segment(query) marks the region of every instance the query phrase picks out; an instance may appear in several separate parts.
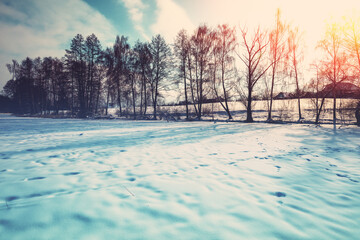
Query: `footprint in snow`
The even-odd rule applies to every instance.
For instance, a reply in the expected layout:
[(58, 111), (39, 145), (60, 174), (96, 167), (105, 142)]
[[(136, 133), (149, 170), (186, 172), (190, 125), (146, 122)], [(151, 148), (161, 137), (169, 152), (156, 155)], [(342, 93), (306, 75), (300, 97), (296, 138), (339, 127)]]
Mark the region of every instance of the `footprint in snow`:
[(210, 165), (207, 164), (199, 164), (200, 167), (206, 167)]
[(345, 174), (335, 174), (339, 177), (347, 177), (347, 175)]
[(28, 178), (28, 181), (38, 180), (45, 179), (45, 177), (31, 177), (33, 178)]
[(69, 173), (65, 173), (62, 175), (66, 176), (77, 175), (81, 173), (79, 172), (67, 172)]
[(273, 192), (275, 193), (270, 193), (273, 195), (277, 197), (286, 197), (286, 193), (282, 192)]
[(348, 175), (344, 174), (336, 174), (337, 176), (342, 178), (346, 178), (353, 182), (357, 183), (360, 181), (350, 178)]
[(5, 199), (8, 203), (9, 202), (19, 199), (19, 197), (17, 196), (8, 196), (10, 197), (6, 197)]

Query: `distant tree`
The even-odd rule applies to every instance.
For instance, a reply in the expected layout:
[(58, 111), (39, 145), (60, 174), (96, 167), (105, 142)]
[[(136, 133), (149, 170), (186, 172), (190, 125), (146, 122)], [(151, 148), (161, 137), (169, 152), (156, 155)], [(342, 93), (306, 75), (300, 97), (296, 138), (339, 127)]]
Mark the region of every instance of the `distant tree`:
[(12, 63), (10, 64), (6, 64), (7, 68), (9, 72), (12, 76), (12, 78), (4, 87), (4, 89), (5, 95), (12, 99), (14, 97), (16, 90), (16, 85), (15, 81), (18, 76), (19, 72), (19, 64), (16, 60), (12, 60)]
[(187, 58), (189, 57), (190, 49), (190, 45), (189, 38), (187, 34), (186, 30), (182, 29), (183, 30), (180, 30), (176, 37), (174, 45), (174, 51), (179, 63), (177, 67), (178, 68), (179, 76), (183, 80), (184, 90), (185, 101), (186, 113), (186, 120), (190, 119), (189, 118), (189, 110), (188, 106), (189, 102), (188, 100), (187, 79), (187, 71), (188, 73), (187, 66)]
[(228, 26), (229, 25), (223, 24), (225, 25), (218, 25), (217, 29), (213, 33), (213, 51), (213, 61), (212, 63), (214, 75), (213, 80), (214, 87), (214, 91), (216, 98), (228, 115), (228, 119), (233, 119), (232, 118), (228, 103), (230, 91), (232, 86), (231, 79), (234, 78), (234, 56), (233, 56), (236, 44), (235, 29)]
[(94, 110), (96, 103), (93, 99), (97, 99), (98, 93), (100, 89), (99, 87), (101, 84), (100, 79), (94, 77), (95, 73), (98, 69), (99, 64), (102, 60), (102, 53), (100, 41), (98, 39), (95, 35), (96, 34), (92, 34), (86, 37), (84, 48), (85, 46), (85, 57), (87, 64), (87, 70), (86, 93), (85, 95), (86, 99), (86, 103), (88, 111), (92, 113)]
[(79, 109), (78, 116), (81, 118), (86, 117), (87, 110), (86, 97), (86, 63), (85, 54), (86, 56), (85, 47), (85, 40), (81, 34), (77, 34), (71, 41), (70, 49), (66, 51), (66, 59), (68, 68), (71, 73), (72, 78), (76, 84), (72, 83), (73, 92), (74, 88), (78, 99), (79, 105)]
[(64, 61), (63, 60), (58, 58), (54, 58), (53, 61), (53, 78), (52, 76), (53, 83), (52, 83), (54, 102), (53, 104), (56, 112), (56, 114), (58, 114), (60, 109), (63, 110), (68, 108), (68, 100), (67, 96), (68, 88), (67, 75), (65, 71)]
[(333, 99), (333, 120), (334, 128), (336, 125), (336, 88), (338, 84), (344, 81), (351, 79), (350, 68), (348, 61), (348, 57), (342, 49), (342, 39), (340, 35), (339, 26), (334, 23), (327, 26), (327, 31), (326, 31), (324, 39), (319, 42), (318, 46), (324, 53), (324, 57), (320, 65), (320, 73), (332, 86), (331, 91)]
[(246, 97), (245, 105), (247, 109), (247, 115), (246, 122), (253, 122), (252, 111), (252, 102), (253, 98), (252, 94), (255, 86), (258, 82), (265, 74), (272, 64), (266, 65), (265, 52), (268, 44), (266, 32), (264, 32), (258, 27), (250, 38), (248, 35), (248, 29), (244, 28), (240, 29), (241, 33), (241, 45), (243, 49), (242, 53), (237, 54), (240, 59), (245, 65), (245, 76), (246, 78), (245, 83), (247, 92)]
[(15, 99), (14, 98), (16, 94), (16, 86), (17, 88), (16, 84), (17, 84), (16, 80), (11, 79), (11, 80), (8, 81), (3, 88), (3, 89), (5, 96), (11, 99)]
[(270, 102), (268, 116), (268, 121), (272, 121), (272, 110), (273, 96), (276, 74), (277, 74), (282, 61), (285, 59), (287, 53), (286, 48), (287, 41), (286, 37), (287, 27), (281, 20), (281, 14), (280, 9), (277, 9), (276, 16), (275, 28), (271, 31), (269, 35), (270, 55), (270, 62), (272, 63), (271, 68), (271, 81), (270, 98)]
[(139, 74), (141, 79), (140, 82), (140, 115), (146, 115), (149, 95), (148, 90), (149, 79), (151, 78), (151, 66), (152, 57), (148, 43), (142, 43), (138, 41), (135, 45), (134, 50), (136, 54), (137, 58), (136, 63), (137, 71)]
[(128, 71), (127, 76), (127, 84), (129, 88), (129, 92), (131, 96), (131, 101), (133, 109), (133, 119), (136, 119), (136, 108), (137, 88), (137, 83), (140, 75), (139, 72), (139, 67), (138, 65), (139, 61), (139, 57), (136, 51), (131, 50), (129, 54)]
[[(353, 82), (356, 84), (360, 87), (360, 32), (359, 28), (360, 24), (360, 18), (347, 17), (345, 20), (345, 25), (343, 29), (344, 37), (344, 46), (346, 50), (349, 55), (349, 60), (353, 68), (354, 74), (356, 76), (357, 82)], [(360, 101), (358, 101), (357, 108), (356, 106), (355, 114), (357, 121), (357, 125), (360, 126)]]
[(157, 117), (157, 108), (159, 93), (159, 89), (162, 83), (169, 75), (171, 68), (171, 49), (165, 41), (163, 37), (157, 34), (152, 40), (149, 46), (149, 50), (151, 54), (152, 58), (151, 66), (151, 72), (152, 74), (150, 80), (150, 85), (152, 98), (153, 110), (153, 118), (156, 119)]
[(5, 113), (10, 113), (15, 111), (16, 105), (12, 99), (6, 96), (0, 95), (0, 112)]
[(43, 83), (44, 93), (43, 100), (45, 104), (44, 105), (45, 110), (49, 113), (51, 106), (51, 88), (54, 75), (53, 72), (53, 58), (51, 57), (44, 57), (42, 63), (42, 67), (41, 65), (42, 71), (41, 69), (43, 76)]
[(307, 87), (313, 93), (312, 96), (311, 100), (315, 106), (315, 124), (319, 124), (320, 117), (326, 97), (329, 93), (328, 93), (324, 95), (322, 91), (324, 89), (325, 85), (324, 77), (320, 72), (320, 63), (315, 61), (311, 66), (316, 72), (316, 77), (312, 78), (308, 84)]
[(110, 96), (113, 95), (114, 95), (113, 86), (114, 88), (114, 83), (113, 78), (114, 70), (115, 58), (113, 50), (111, 48), (107, 48), (104, 52), (104, 65), (106, 68), (106, 79), (105, 83), (106, 95), (105, 114), (108, 115), (108, 111)]
[(297, 27), (289, 30), (288, 43), (288, 47), (289, 67), (290, 77), (294, 77), (296, 85), (296, 96), (298, 100), (298, 106), (299, 122), (302, 118), (301, 111), (301, 93), (299, 81), (299, 77), (300, 75), (299, 70), (299, 66), (301, 62), (303, 59), (303, 52), (302, 48), (303, 46), (301, 43), (301, 35), (299, 31)]
[[(354, 18), (348, 17), (346, 18), (345, 19), (345, 26), (342, 28), (344, 37), (343, 42), (343, 46), (348, 55), (349, 59), (349, 64), (350, 64), (352, 68), (353, 66), (354, 74), (358, 77), (352, 80), (358, 79), (357, 85), (360, 86), (360, 29), (359, 31), (360, 23), (360, 18)], [(356, 84), (356, 82), (353, 83)]]
[(34, 77), (34, 68), (33, 61), (31, 58), (27, 57), (26, 59), (21, 62), (20, 69), (20, 76), (18, 80), (19, 81), (19, 85), (18, 93), (20, 94), (22, 111), (24, 113), (28, 113), (32, 114), (36, 112), (35, 100)]
[[(190, 81), (190, 86), (194, 105), (198, 120), (201, 119), (202, 113), (202, 105), (205, 99), (206, 93), (206, 85), (209, 81), (210, 76), (209, 65), (211, 57), (211, 49), (212, 45), (211, 32), (210, 28), (205, 25), (202, 25), (197, 28), (191, 38), (191, 58), (188, 59), (188, 65)], [(197, 108), (195, 105), (196, 102)]]
[(119, 116), (123, 115), (122, 114), (122, 101), (121, 103), (122, 95), (122, 89), (125, 81), (126, 73), (126, 65), (128, 60), (129, 54), (130, 46), (128, 42), (128, 38), (124, 36), (118, 37), (120, 36), (117, 36), (115, 42), (113, 49), (114, 49), (115, 62), (114, 63), (114, 80), (116, 85), (117, 93), (117, 101), (119, 109)]

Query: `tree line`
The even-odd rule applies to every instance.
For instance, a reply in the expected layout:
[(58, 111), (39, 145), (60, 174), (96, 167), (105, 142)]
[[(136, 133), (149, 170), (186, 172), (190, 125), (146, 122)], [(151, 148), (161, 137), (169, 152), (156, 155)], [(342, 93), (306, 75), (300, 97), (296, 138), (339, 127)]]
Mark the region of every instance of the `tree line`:
[(186, 119), (201, 119), (204, 113), (203, 103), (217, 100), (230, 119), (232, 118), (229, 101), (240, 100), (247, 108), (246, 122), (252, 122), (253, 100), (260, 97), (269, 100), (267, 121), (272, 121), (273, 103), (277, 85), (292, 86), (298, 102), (298, 116), (301, 121), (301, 100), (305, 89), (312, 91), (316, 97), (316, 123), (318, 122), (326, 97), (333, 97), (333, 120), (336, 125), (336, 89), (343, 82), (351, 82), (359, 87), (360, 59), (360, 35), (358, 23), (350, 18), (343, 25), (329, 24), (323, 39), (317, 44), (322, 53), (322, 57), (311, 65), (314, 70), (314, 76), (307, 85), (303, 80), (304, 45), (301, 32), (297, 27), (293, 27), (282, 20), (280, 10), (275, 14), (275, 22), (272, 29), (266, 31), (260, 27), (252, 30), (242, 26), (236, 31), (235, 27), (224, 24), (211, 28), (205, 24), (198, 26), (191, 35), (185, 30), (179, 31), (173, 43), (169, 44), (161, 35), (153, 36), (150, 42), (138, 41), (131, 47), (126, 36), (117, 36), (112, 47), (103, 48), (95, 33), (85, 37), (80, 34), (76, 35), (62, 58), (46, 57), (32, 59), (28, 57), (20, 62), (13, 60), (7, 67), (13, 78), (5, 84), (4, 94), (14, 101), (16, 113), (44, 114), (57, 113), (61, 110), (67, 110), (73, 115), (81, 118), (102, 113), (107, 115), (109, 106), (116, 106), (118, 115), (131, 114), (134, 119), (148, 116), (150, 111), (153, 119), (158, 118), (158, 107), (169, 90), (178, 89), (186, 111)]

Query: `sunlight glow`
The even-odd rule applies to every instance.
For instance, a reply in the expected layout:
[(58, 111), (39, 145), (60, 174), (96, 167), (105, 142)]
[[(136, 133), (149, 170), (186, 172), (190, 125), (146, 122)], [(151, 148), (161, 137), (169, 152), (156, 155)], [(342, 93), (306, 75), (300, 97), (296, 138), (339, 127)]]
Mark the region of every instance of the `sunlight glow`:
[(259, 25), (264, 28), (269, 29), (274, 25), (276, 9), (281, 8), (282, 19), (293, 27), (299, 26), (300, 32), (303, 32), (306, 49), (305, 57), (314, 59), (314, 50), (318, 42), (323, 36), (325, 32), (327, 23), (335, 21), (340, 22), (344, 16), (360, 16), (360, 0), (345, 0), (341, 1), (327, 0), (306, 0), (300, 1), (278, 0), (256, 0), (252, 1), (238, 0), (224, 0), (220, 1), (214, 0), (206, 0), (194, 1), (186, 0), (182, 3), (187, 10), (195, 24), (207, 23), (211, 26), (215, 26), (218, 24), (226, 23), (237, 26), (246, 26), (253, 28)]

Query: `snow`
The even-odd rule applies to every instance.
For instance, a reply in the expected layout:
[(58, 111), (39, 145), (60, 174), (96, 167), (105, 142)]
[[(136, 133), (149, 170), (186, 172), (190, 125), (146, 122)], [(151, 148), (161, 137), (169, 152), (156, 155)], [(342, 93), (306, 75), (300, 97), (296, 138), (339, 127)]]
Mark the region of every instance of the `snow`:
[(349, 126), (334, 130), (330, 127), (317, 127), (313, 125), (245, 123), (181, 122), (54, 119), (21, 118), (0, 114), (0, 239), (234, 239), (357, 239), (360, 234), (360, 128)]

